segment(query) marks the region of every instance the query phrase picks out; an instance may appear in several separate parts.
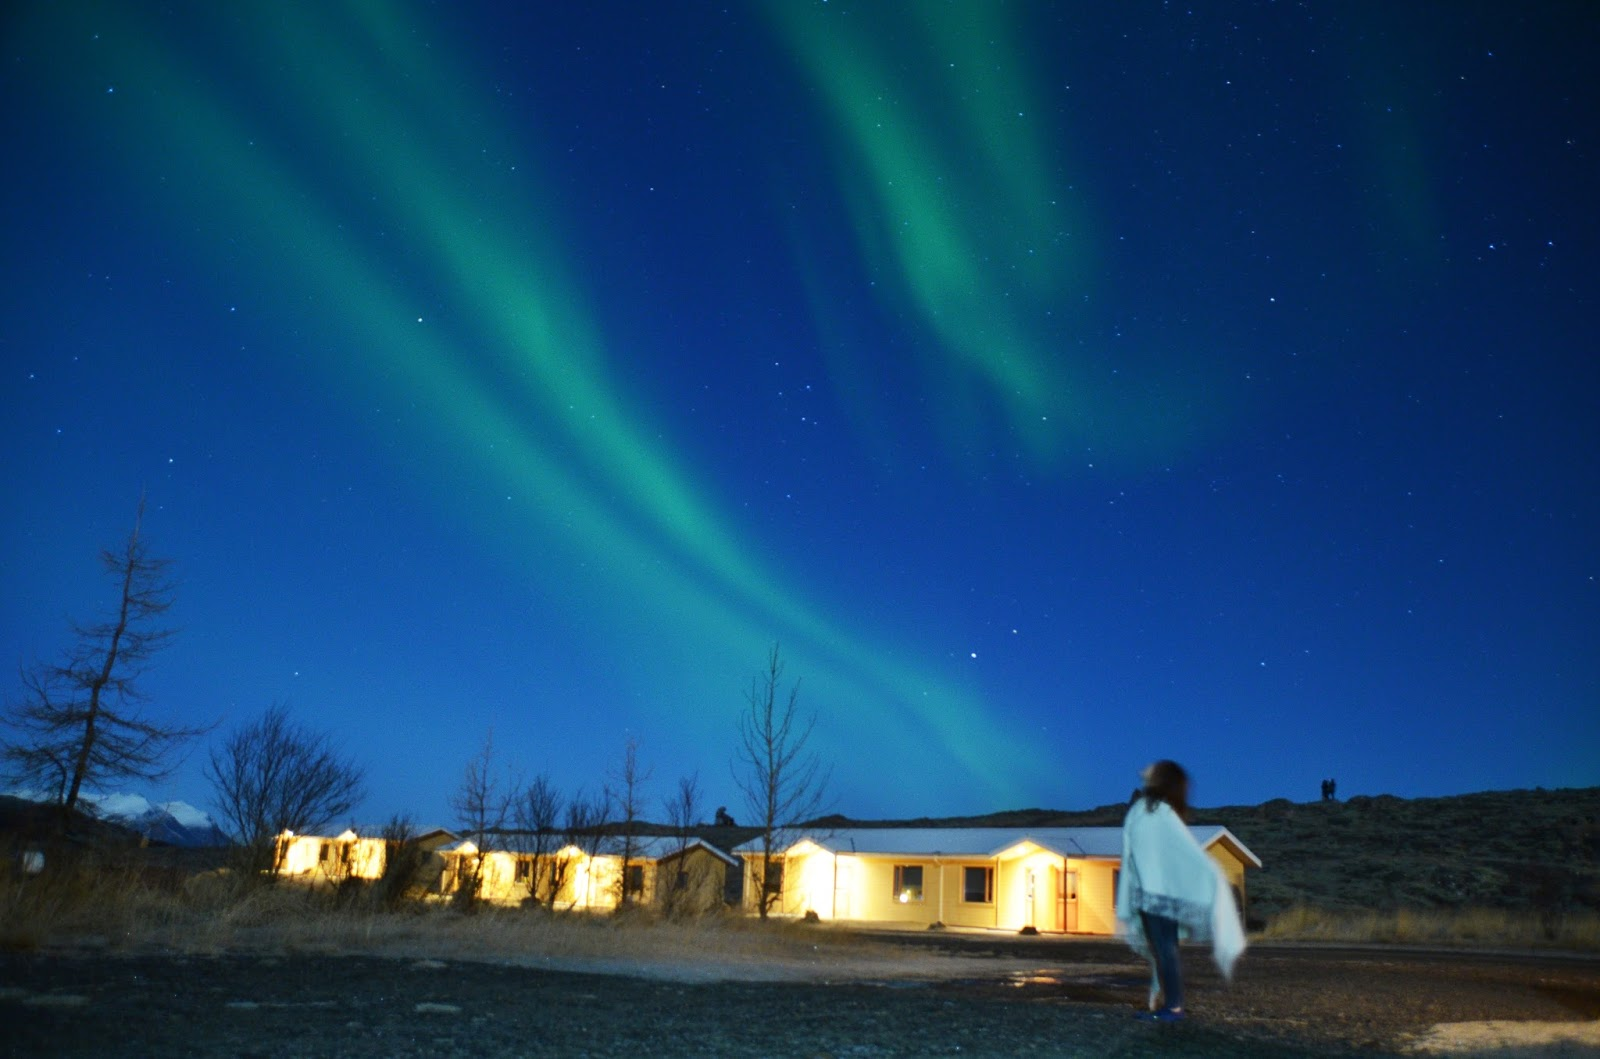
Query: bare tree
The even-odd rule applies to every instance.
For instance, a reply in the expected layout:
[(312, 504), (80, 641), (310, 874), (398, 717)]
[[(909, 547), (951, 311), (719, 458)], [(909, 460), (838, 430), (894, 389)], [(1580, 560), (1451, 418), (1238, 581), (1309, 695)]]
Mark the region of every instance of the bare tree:
[(456, 895), (464, 908), (471, 909), (476, 905), (483, 879), (483, 867), (486, 855), (494, 850), (502, 837), (515, 792), (511, 784), (496, 774), (494, 765), (492, 731), (486, 738), (482, 751), (468, 762), (460, 788), (452, 795), (450, 803), (458, 824), (476, 849), (467, 864), (466, 872), (458, 876)]
[(404, 814), (395, 814), (383, 828), (384, 863), (376, 888), (379, 901), (388, 908), (397, 908), (419, 884), (418, 877), (429, 856), (418, 840), (417, 830), (411, 818)]
[(784, 667), (777, 644), (773, 644), (764, 673), (754, 677), (747, 695), (747, 708), (738, 720), (739, 742), (734, 762), (734, 779), (744, 797), (747, 808), (761, 830), (757, 911), (764, 920), (782, 895), (782, 864), (774, 858), (775, 841), (781, 831), (822, 815), (828, 776), (816, 754), (805, 748), (815, 725), (815, 715), (803, 719), (798, 712), (799, 680), (790, 688), (787, 698), (780, 702), (779, 690)]
[(527, 883), (530, 897), (537, 903), (553, 907), (558, 893), (566, 878), (566, 862), (558, 857), (562, 844), (558, 827), (565, 802), (547, 774), (540, 773), (521, 791), (515, 801), (514, 816), (519, 832), (519, 851), (532, 857)]
[(364, 769), (337, 747), (330, 736), (292, 721), (284, 704), (274, 704), (256, 720), (237, 729), (211, 751), (205, 770), (213, 791), (214, 805), (229, 834), (245, 849), (247, 865), (254, 870), (278, 870), (277, 858), (272, 855), (277, 839), (286, 831), (313, 833), (352, 810), (364, 797)]
[[(564, 846), (577, 847), (591, 862), (600, 852), (606, 837), (606, 815), (607, 803), (604, 795), (591, 796), (581, 789), (567, 803), (563, 827)], [(592, 902), (593, 893), (582, 895), (586, 906)], [(571, 904), (576, 905), (580, 895), (575, 893)], [(591, 873), (588, 884), (592, 888), (593, 878)]]
[(661, 903), (668, 915), (673, 916), (682, 913), (692, 897), (685, 856), (702, 812), (698, 773), (680, 778), (673, 794), (663, 800), (662, 806), (665, 818), (673, 839), (671, 855), (677, 864), (673, 879)]
[(119, 587), (115, 615), (98, 623), (72, 626), (73, 644), (56, 664), (39, 663), (22, 670), (23, 697), (7, 707), (4, 722), (10, 731), (0, 755), (13, 782), (48, 791), (61, 808), (63, 825), (68, 824), (84, 790), (124, 779), (158, 780), (172, 772), (172, 752), (209, 728), (161, 724), (142, 716), (138, 705), (146, 700), (137, 683), (154, 655), (170, 641), (175, 631), (157, 624), (171, 606), (175, 587), (168, 574), (169, 560), (152, 557), (141, 535), (144, 501), (141, 496), (136, 523), (123, 546), (102, 552), (102, 562)]
[(639, 858), (639, 838), (635, 831), (643, 810), (643, 791), (652, 771), (638, 764), (638, 740), (630, 739), (626, 744), (622, 764), (612, 773), (604, 793), (610, 818), (622, 829), (615, 842), (621, 870), (618, 886), (619, 909), (628, 908), (641, 894), (643, 878), (635, 879), (636, 874), (642, 876), (642, 869), (635, 871), (635, 863)]
[(663, 799), (662, 806), (664, 817), (680, 850), (685, 847), (693, 836), (703, 810), (698, 772), (680, 778), (674, 793)]

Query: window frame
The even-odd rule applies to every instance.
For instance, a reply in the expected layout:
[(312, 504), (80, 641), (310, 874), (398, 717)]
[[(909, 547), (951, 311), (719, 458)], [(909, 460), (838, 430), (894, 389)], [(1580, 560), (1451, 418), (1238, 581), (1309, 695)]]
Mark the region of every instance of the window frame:
[[(994, 904), (994, 883), (995, 873), (993, 865), (962, 865), (962, 904), (989, 905)], [(983, 872), (982, 898), (974, 898), (970, 878), (971, 872)]]
[[(925, 864), (893, 864), (893, 885), (891, 893), (892, 900), (899, 904), (919, 904), (925, 902), (926, 886)], [(909, 880), (909, 875), (914, 872), (916, 880), (914, 887)]]

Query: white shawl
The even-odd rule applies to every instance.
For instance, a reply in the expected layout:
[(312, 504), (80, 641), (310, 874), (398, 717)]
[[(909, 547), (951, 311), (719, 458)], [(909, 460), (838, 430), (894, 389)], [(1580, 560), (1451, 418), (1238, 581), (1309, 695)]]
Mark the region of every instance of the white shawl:
[(1146, 912), (1177, 920), (1189, 938), (1212, 941), (1213, 957), (1224, 977), (1231, 980), (1234, 965), (1247, 946), (1230, 885), (1219, 864), (1204, 851), (1171, 807), (1159, 800), (1152, 811), (1141, 796), (1129, 810), (1124, 823), (1122, 864), (1116, 897), (1116, 915), (1131, 947), (1148, 957), (1149, 950), (1139, 913)]

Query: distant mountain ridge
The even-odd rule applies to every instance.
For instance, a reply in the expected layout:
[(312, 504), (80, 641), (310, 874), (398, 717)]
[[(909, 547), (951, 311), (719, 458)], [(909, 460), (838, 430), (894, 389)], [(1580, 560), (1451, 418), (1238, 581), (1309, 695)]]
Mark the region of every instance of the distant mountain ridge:
[[(231, 840), (205, 812), (183, 801), (153, 803), (141, 795), (121, 792), (109, 794), (89, 793), (80, 795), (79, 802), (83, 810), (97, 819), (122, 826), (150, 843), (185, 848), (209, 848), (227, 845)], [(10, 791), (11, 796), (38, 803), (52, 801), (31, 791)]]
[(181, 800), (153, 803), (139, 795), (121, 793), (99, 797), (92, 802), (98, 816), (121, 822), (152, 842), (188, 848), (201, 848), (227, 845), (230, 839), (210, 818), (205, 812)]

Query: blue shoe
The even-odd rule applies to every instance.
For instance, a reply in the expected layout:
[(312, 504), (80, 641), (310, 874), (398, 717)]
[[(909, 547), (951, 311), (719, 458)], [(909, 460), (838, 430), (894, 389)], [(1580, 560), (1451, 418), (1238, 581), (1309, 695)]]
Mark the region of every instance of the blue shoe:
[(1172, 1023), (1183, 1021), (1186, 1017), (1185, 1012), (1180, 1009), (1163, 1008), (1153, 1012), (1137, 1012), (1136, 1017), (1142, 1021)]

